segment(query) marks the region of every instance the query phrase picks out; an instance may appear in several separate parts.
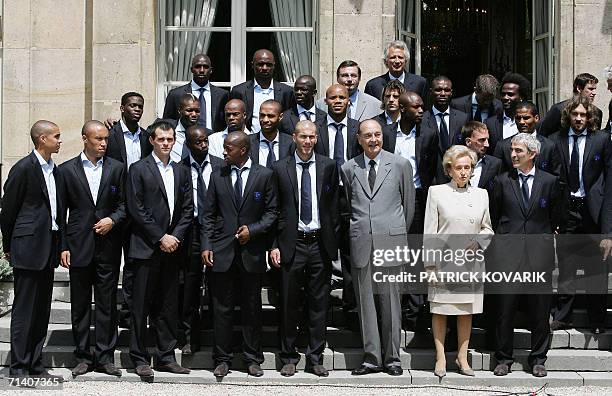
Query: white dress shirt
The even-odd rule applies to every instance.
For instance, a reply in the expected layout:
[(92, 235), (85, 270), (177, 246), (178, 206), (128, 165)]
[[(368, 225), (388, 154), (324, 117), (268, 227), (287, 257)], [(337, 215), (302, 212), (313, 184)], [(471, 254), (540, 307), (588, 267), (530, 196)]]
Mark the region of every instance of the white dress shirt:
[[(193, 190), (194, 212), (194, 218), (197, 218), (198, 214), (198, 207), (197, 203), (198, 191), (197, 187), (198, 177), (198, 172), (193, 166), (194, 163), (200, 166), (190, 153), (190, 166), (192, 182)], [(212, 166), (210, 160), (210, 156), (211, 155), (207, 154), (203, 162), (207, 162), (202, 173), (203, 181), (207, 189), (209, 184), (210, 178), (212, 171)]]
[(123, 132), (123, 136), (125, 144), (127, 160), (128, 169), (136, 161), (140, 160), (141, 156), (140, 134), (143, 132), (139, 126), (138, 129), (135, 133), (132, 133), (127, 127), (123, 120), (124, 119), (120, 119), (120, 125)]
[(172, 148), (171, 153), (171, 160), (178, 163), (182, 161), (182, 154), (186, 139), (185, 129), (180, 120), (179, 120), (176, 127), (175, 132), (176, 137), (175, 142)]
[(397, 135), (394, 153), (410, 161), (413, 171), (413, 180), (415, 188), (421, 188), (421, 183), (416, 160), (416, 126), (412, 129), (408, 135), (404, 134), (401, 129), (400, 122), (397, 125)]
[(269, 147), (268, 142), (273, 143), (273, 148), (275, 157), (275, 161), (279, 159), (279, 133), (278, 130), (275, 137), (272, 141), (268, 141), (268, 139), (264, 136), (263, 132), (260, 132), (259, 155), (259, 164), (266, 166), (269, 151)]
[(439, 132), (440, 131), (440, 127), (441, 117), (437, 114), (441, 113), (445, 114), (444, 118), (448, 133), (449, 133), (449, 143), (452, 142), (452, 138), (450, 135), (450, 130), (449, 126), (450, 122), (450, 110), (448, 107), (444, 112), (439, 110), (434, 106), (432, 106), (432, 113), (436, 121), (437, 127)]
[(175, 203), (174, 188), (174, 174), (173, 170), (172, 161), (170, 160), (166, 166), (162, 162), (153, 151), (152, 155), (154, 160), (161, 175), (166, 193), (167, 198), (167, 202), (170, 215), (170, 223), (172, 222), (173, 212)]
[(244, 193), (251, 167), (252, 167), (252, 162), (250, 158), (245, 162), (245, 163), (242, 168), (238, 168), (237, 166), (233, 165), (231, 167), (232, 170), (231, 173), (232, 186), (234, 186), (236, 182), (237, 178), (237, 170), (241, 169), (243, 170), (241, 174), (242, 184), (242, 194), (244, 197)]
[[(471, 99), (472, 97), (472, 118), (474, 118), (476, 113), (476, 108), (480, 106), (479, 105), (476, 99), (476, 95), (477, 94), (473, 93)], [(489, 117), (488, 108), (484, 109), (480, 109), (481, 117), (481, 118), (483, 122)]]
[(87, 158), (84, 152), (82, 152), (80, 157), (92, 197), (93, 198), (94, 206), (97, 202), (97, 197), (99, 189), (101, 179), (103, 164), (103, 158), (100, 158), (95, 165)]
[[(335, 147), (336, 128), (335, 126), (336, 122), (328, 114), (327, 119), (329, 142), (329, 157), (333, 159)], [(346, 117), (337, 124), (343, 124), (342, 131), (344, 147), (344, 160), (346, 161), (348, 160), (347, 155), (347, 147), (348, 141), (347, 132), (348, 120), (346, 116)]]
[[(302, 161), (296, 152), (295, 155), (298, 190), (298, 230), (305, 232), (309, 232), (320, 229), (320, 222), (318, 204), (317, 189), (316, 166), (316, 162), (314, 152), (308, 161)], [(303, 167), (299, 163), (311, 162), (308, 168), (308, 172), (310, 176), (310, 194), (312, 203), (311, 208), (311, 222), (305, 225), (301, 218), (301, 204), (302, 198), (301, 194), (302, 190), (301, 180), (303, 171)]]
[(191, 83), (192, 94), (199, 100), (200, 93), (200, 89), (204, 87), (204, 98), (206, 105), (206, 128), (212, 131), (212, 128), (211, 97), (210, 83), (208, 83), (203, 87), (201, 87), (196, 83), (192, 80)]
[[(226, 128), (222, 131), (216, 132), (208, 136), (209, 146), (208, 150), (209, 154), (215, 156), (219, 158), (223, 158), (223, 150), (224, 152), (223, 145), (224, 141), (228, 134), (228, 128)], [(243, 132), (248, 135), (253, 134), (246, 126)]]
[(479, 158), (475, 166), (470, 179), (470, 185), (474, 187), (478, 187), (479, 186), (479, 182), (481, 177), (484, 164), (483, 161), (484, 157), (480, 157), (482, 158)]
[(522, 190), (523, 186), (523, 182), (521, 176), (520, 178), (521, 175), (525, 176), (529, 175), (532, 177), (530, 177), (526, 180), (529, 192), (529, 196), (531, 197), (532, 186), (533, 186), (535, 174), (535, 170), (536, 168), (534, 164), (529, 172), (525, 173), (523, 171), (519, 170), (518, 169), (519, 181), (519, 185)]
[[(370, 168), (370, 160), (371, 160), (364, 152), (363, 157), (364, 155), (365, 167), (365, 180), (368, 180)], [(378, 171), (381, 159), (381, 157), (382, 149), (374, 159), (375, 163), (374, 168), (377, 176), (378, 178)]]
[[(586, 192), (584, 187), (583, 178), (583, 161), (586, 142), (586, 137), (587, 131), (583, 130), (584, 135), (578, 137), (579, 165), (579, 177), (580, 185), (579, 190), (575, 192), (571, 192), (571, 195), (575, 197), (586, 197)], [(568, 135), (569, 136), (568, 140), (570, 163), (571, 163), (572, 152), (573, 150), (574, 137), (573, 137), (576, 132), (570, 127)]]
[(55, 180), (53, 172), (55, 165), (52, 159), (50, 157), (49, 162), (46, 162), (37, 150), (33, 150), (37, 158), (42, 170), (48, 194), (51, 211), (51, 231), (58, 231), (57, 216), (57, 194)]
[(503, 139), (505, 139), (515, 135), (518, 134), (518, 130), (515, 121), (516, 120), (512, 117), (508, 117), (504, 111), (503, 118)]
[(305, 108), (298, 104), (297, 105), (297, 110), (299, 117), (300, 121), (306, 120), (306, 114), (303, 112), (308, 112), (310, 113), (309, 118), (310, 121), (315, 122), (316, 118), (316, 109), (314, 105), (309, 109), (305, 109)]
[(262, 88), (256, 80), (254, 80), (254, 99), (252, 121), (252, 125), (251, 129), (255, 132), (259, 132), (261, 129), (259, 121), (259, 113), (261, 104), (267, 100), (274, 99), (274, 88), (273, 81), (271, 81), (270, 85), (267, 89)]
[(402, 72), (402, 74), (398, 77), (397, 78), (393, 76), (389, 71), (388, 74), (390, 81), (395, 80), (399, 80), (402, 84), (404, 83), (405, 73), (406, 72)]

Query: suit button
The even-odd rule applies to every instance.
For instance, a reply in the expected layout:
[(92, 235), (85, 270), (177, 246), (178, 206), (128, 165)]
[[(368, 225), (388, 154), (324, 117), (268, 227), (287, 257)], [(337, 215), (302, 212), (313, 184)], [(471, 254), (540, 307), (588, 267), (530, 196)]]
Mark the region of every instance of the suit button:
[(470, 223), (473, 224), (474, 224), (475, 220), (474, 222), (474, 219), (470, 219)]
[(468, 203), (468, 207), (472, 207), (473, 206), (472, 203)]

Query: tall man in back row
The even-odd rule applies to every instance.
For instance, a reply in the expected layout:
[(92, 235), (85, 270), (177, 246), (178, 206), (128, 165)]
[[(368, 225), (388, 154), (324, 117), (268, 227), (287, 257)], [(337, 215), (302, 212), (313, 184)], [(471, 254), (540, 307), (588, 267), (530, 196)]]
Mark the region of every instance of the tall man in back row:
[(51, 375), (46, 371), (42, 361), (42, 350), (47, 334), (51, 302), (54, 270), (59, 264), (59, 238), (62, 225), (58, 173), (51, 156), (59, 151), (61, 143), (59, 126), (49, 121), (39, 120), (31, 127), (30, 136), (35, 148), (28, 156), (21, 159), (10, 170), (4, 189), (0, 222), (3, 240), (3, 250), (13, 269), (14, 285), (14, 297), (12, 309), (10, 334), (11, 348), (11, 360), (9, 372), (10, 377), (36, 376), (62, 381), (64, 377)]

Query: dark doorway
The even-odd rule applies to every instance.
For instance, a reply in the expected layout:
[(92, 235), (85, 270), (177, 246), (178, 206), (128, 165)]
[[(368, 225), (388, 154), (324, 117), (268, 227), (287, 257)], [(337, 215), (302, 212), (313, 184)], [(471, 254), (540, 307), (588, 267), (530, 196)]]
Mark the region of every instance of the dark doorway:
[(424, 0), (422, 10), (421, 37), (422, 41), (421, 52), (421, 74), (429, 80), (438, 75), (445, 75), (452, 79), (455, 97), (472, 93), (474, 79), (477, 75), (485, 73), (493, 74), (500, 80), (507, 71), (519, 72), (530, 80), (532, 72), (531, 23), (532, 0)]

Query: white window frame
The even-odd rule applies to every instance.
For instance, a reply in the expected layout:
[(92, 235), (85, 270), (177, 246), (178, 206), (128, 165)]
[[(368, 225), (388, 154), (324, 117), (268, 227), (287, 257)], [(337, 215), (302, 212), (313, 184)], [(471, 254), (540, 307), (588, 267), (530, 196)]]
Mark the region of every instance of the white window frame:
[[(246, 81), (248, 62), (246, 51), (247, 43), (247, 33), (258, 32), (312, 32), (312, 58), (311, 69), (313, 75), (318, 75), (319, 53), (318, 22), (319, 0), (311, 0), (313, 8), (312, 17), (313, 17), (312, 26), (300, 27), (267, 27), (247, 26), (247, 0), (232, 0), (231, 11), (231, 26), (223, 27), (190, 27), (168, 26), (164, 25), (166, 18), (166, 5), (170, 0), (158, 0), (158, 41), (156, 58), (157, 72), (157, 88), (156, 103), (157, 113), (162, 115), (167, 87), (172, 88), (183, 85), (190, 81), (166, 81), (166, 65), (165, 61), (166, 47), (165, 32), (172, 31), (197, 31), (230, 33), (230, 81), (215, 81), (214, 85), (221, 87), (231, 87)], [(294, 81), (286, 81), (287, 84), (292, 85)]]
[(419, 75), (421, 74), (421, 28), (422, 4), (422, 0), (415, 0), (414, 23), (414, 33), (401, 28), (405, 25), (403, 21), (404, 14), (402, 11), (401, 3), (405, 2), (405, 0), (398, 0), (396, 4), (396, 38), (403, 41), (408, 44), (408, 38), (414, 40), (415, 45), (413, 54), (409, 54), (414, 58), (414, 70), (411, 70), (411, 64), (408, 65), (409, 72)]
[[(548, 108), (554, 104), (555, 94), (554, 84), (555, 72), (555, 56), (554, 45), (555, 11), (555, 0), (548, 0), (548, 31), (540, 34), (536, 36), (536, 30), (534, 25), (532, 25), (532, 74), (533, 78), (532, 85), (533, 89), (532, 96), (532, 100), (539, 106), (537, 102), (537, 95), (541, 93), (546, 93), (548, 101)], [(537, 42), (548, 39), (547, 51), (548, 53), (548, 80), (544, 86), (537, 88), (539, 83), (537, 80), (537, 67), (539, 60), (537, 56)], [(535, 0), (532, 3), (532, 24), (535, 24), (536, 3)], [(539, 109), (542, 117), (547, 109)]]

